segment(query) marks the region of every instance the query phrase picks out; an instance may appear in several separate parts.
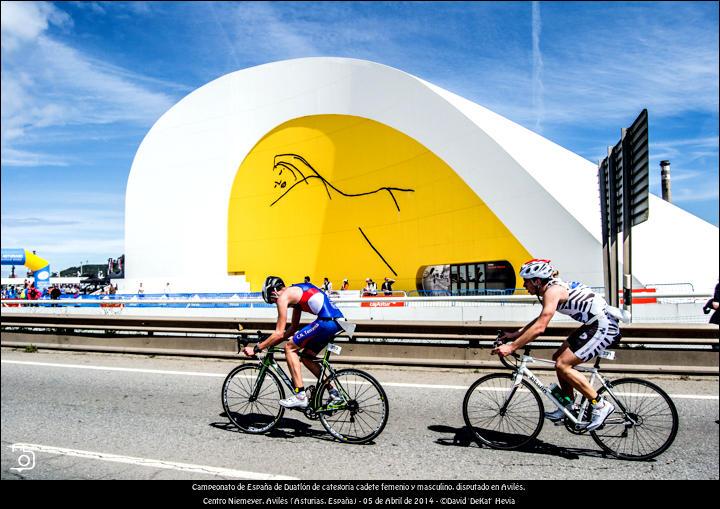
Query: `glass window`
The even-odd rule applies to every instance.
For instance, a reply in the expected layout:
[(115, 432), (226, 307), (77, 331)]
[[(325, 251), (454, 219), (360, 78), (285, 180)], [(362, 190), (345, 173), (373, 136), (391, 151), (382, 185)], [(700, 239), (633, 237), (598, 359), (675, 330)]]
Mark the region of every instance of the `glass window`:
[(483, 294), (485, 290), (510, 290), (510, 294), (516, 287), (516, 275), (514, 269), (508, 261), (494, 261), (492, 262), (471, 262), (463, 264), (423, 266), (418, 270), (417, 283), (419, 290), (440, 289), (447, 291), (448, 287), (452, 295), (477, 294)]
[(516, 284), (516, 277), (515, 272), (511, 264), (508, 262), (502, 261), (504, 262), (492, 262), (486, 264), (486, 287), (489, 289), (514, 289)]
[(468, 289), (474, 292), (477, 288), (476, 265), (471, 263), (468, 267)]
[(478, 290), (483, 290), (486, 288), (485, 279), (485, 264), (477, 264), (477, 286)]

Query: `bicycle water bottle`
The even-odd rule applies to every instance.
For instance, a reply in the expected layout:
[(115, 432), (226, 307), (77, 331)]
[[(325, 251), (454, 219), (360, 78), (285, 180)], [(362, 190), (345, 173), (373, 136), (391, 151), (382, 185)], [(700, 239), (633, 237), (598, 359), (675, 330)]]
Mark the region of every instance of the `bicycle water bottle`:
[(571, 398), (564, 394), (558, 384), (553, 383), (549, 386), (550, 392), (563, 406), (569, 406), (572, 402)]

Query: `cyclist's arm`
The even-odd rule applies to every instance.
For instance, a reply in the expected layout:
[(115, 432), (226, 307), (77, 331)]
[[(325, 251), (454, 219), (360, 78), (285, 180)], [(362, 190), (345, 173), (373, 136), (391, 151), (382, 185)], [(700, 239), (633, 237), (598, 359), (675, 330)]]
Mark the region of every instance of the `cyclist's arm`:
[[(276, 303), (278, 311), (278, 317), (275, 331), (268, 337), (264, 340), (258, 343), (258, 347), (263, 350), (276, 345), (287, 339), (286, 332), (288, 305), (289, 305), (288, 298), (288, 292), (284, 292), (278, 299)], [(294, 314), (293, 316), (293, 322), (294, 320)]]
[(539, 317), (537, 317), (527, 324), (522, 328), (514, 332), (505, 332), (501, 338), (504, 339), (515, 340), (528, 330), (529, 328), (535, 324)]
[(529, 323), (523, 330), (523, 331), (513, 342), (508, 345), (513, 352), (521, 348), (532, 341), (545, 332), (548, 325), (555, 313), (560, 300), (563, 295), (563, 288), (554, 286), (548, 289), (543, 296), (543, 308), (540, 314), (534, 321)]
[(299, 328), (300, 319), (302, 314), (302, 309), (295, 307), (297, 308), (293, 308), (293, 312), (291, 320), (291, 324), (290, 328), (286, 331), (284, 335), (284, 339), (289, 339)]

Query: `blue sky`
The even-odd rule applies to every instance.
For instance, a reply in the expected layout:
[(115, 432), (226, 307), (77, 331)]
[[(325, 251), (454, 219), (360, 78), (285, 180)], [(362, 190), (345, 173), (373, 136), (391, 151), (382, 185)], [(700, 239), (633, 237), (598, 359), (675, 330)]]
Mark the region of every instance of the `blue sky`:
[(293, 3), (273, 2), (2, 2), (2, 248), (33, 248), (57, 270), (87, 262), (101, 263), (124, 252), (124, 192), (135, 152), (151, 125), (170, 107), (193, 90), (229, 72), (273, 61), (310, 56), (341, 56), (371, 60), (406, 71), (478, 103), (597, 163), (643, 107), (650, 111), (651, 192), (660, 195), (659, 160), (671, 160), (674, 204), (718, 226), (718, 2), (496, 2), (460, 3), (350, 2)]

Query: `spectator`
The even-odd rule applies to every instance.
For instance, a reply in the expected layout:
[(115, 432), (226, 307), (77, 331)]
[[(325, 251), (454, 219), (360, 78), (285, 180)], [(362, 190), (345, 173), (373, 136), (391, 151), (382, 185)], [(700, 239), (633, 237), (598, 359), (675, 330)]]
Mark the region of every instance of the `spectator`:
[(53, 285), (50, 290), (50, 298), (53, 300), (57, 300), (62, 295), (62, 291), (61, 290), (57, 285)]
[(141, 281), (139, 284), (139, 289), (138, 287), (137, 294), (139, 295), (143, 295), (144, 293), (143, 283)]
[[(53, 300), (58, 300), (63, 292), (58, 287), (57, 285), (53, 285), (51, 288), (50, 293), (50, 298)], [(51, 305), (53, 306), (51, 307), (58, 307), (59, 305), (55, 303)]]
[(26, 292), (26, 299), (29, 300), (37, 300), (41, 297), (41, 292), (35, 287), (34, 283), (30, 283)]
[(341, 290), (345, 291), (350, 289), (349, 287), (349, 283), (347, 278), (346, 277), (343, 281), (341, 288)]
[(377, 287), (376, 283), (370, 278), (366, 278), (366, 285), (364, 289), (363, 288), (364, 295), (374, 296), (377, 295)]
[(116, 294), (118, 289), (117, 284), (115, 285), (110, 284), (109, 290), (109, 294), (111, 295), (115, 295)]
[(304, 279), (304, 283), (309, 284), (311, 284), (311, 281), (310, 276), (305, 276)]
[(709, 299), (703, 308), (704, 313), (707, 314), (714, 309), (714, 312), (710, 318), (709, 323), (713, 324), (720, 325), (720, 281), (719, 281), (715, 288), (713, 297)]
[(323, 287), (323, 292), (327, 294), (330, 294), (328, 293), (332, 292), (332, 284), (327, 277), (324, 278)]
[(386, 296), (391, 295), (392, 295), (392, 284), (396, 281), (385, 276), (385, 278), (381, 288)]

